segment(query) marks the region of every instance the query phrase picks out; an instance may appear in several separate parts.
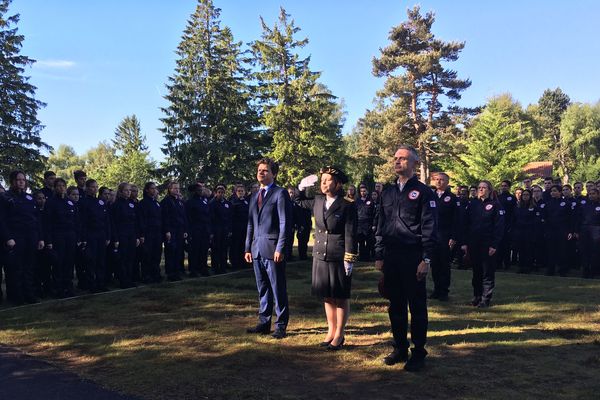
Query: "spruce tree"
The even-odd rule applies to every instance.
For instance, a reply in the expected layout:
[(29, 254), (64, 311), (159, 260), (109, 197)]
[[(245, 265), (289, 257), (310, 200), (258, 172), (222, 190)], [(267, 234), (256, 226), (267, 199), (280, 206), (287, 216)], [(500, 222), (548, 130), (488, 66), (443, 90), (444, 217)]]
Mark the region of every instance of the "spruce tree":
[(342, 113), (341, 105), (336, 102), (336, 97), (322, 84), (318, 82), (321, 73), (309, 70), (310, 57), (301, 58), (298, 52), (308, 44), (308, 39), (297, 39), (296, 35), (300, 30), (282, 7), (278, 21), (270, 28), (261, 17), (262, 31), (261, 39), (252, 42), (252, 49), (256, 62), (260, 69), (255, 75), (258, 83), (258, 91), (262, 109), (262, 122), (272, 140), (272, 145), (269, 155), (278, 161), (282, 167), (277, 179), (285, 185), (298, 183), (303, 176), (312, 173), (325, 164), (339, 164), (342, 160), (342, 141), (341, 137)]
[(461, 98), (461, 93), (471, 85), (470, 79), (459, 79), (456, 71), (446, 68), (443, 64), (457, 60), (461, 51), (464, 47), (465, 42), (445, 42), (437, 38), (430, 30), (435, 20), (433, 12), (421, 15), (419, 5), (407, 11), (408, 19), (392, 29), (389, 35), (390, 44), (381, 50), (380, 58), (373, 58), (373, 75), (386, 78), (384, 88), (377, 94), (381, 100), (401, 106), (397, 108), (397, 118), (391, 120), (409, 118), (409, 123), (403, 126), (402, 138), (408, 137), (408, 143), (416, 148), (420, 156), (420, 179), (428, 183), (432, 164), (437, 155), (443, 154), (445, 146), (440, 142), (441, 134), (452, 123), (451, 114), (461, 111), (453, 104)]
[(165, 113), (162, 131), (167, 141), (162, 151), (168, 157), (163, 169), (167, 174), (175, 176), (187, 183), (199, 176), (212, 183), (251, 180), (255, 173), (254, 161), (264, 151), (266, 143), (261, 131), (257, 129), (258, 123), (257, 114), (252, 105), (252, 91), (247, 83), (249, 71), (245, 66), (245, 54), (241, 49), (241, 42), (235, 42), (231, 30), (227, 27), (222, 27), (219, 18), (220, 10), (214, 6), (212, 0), (200, 0), (188, 23), (176, 52), (178, 57), (174, 75), (169, 78), (167, 98), (169, 105), (161, 110)]
[(43, 172), (45, 159), (41, 150), (51, 150), (49, 146), (41, 140), (40, 133), (43, 127), (37, 117), (37, 111), (46, 105), (35, 98), (36, 87), (29, 83), (29, 77), (24, 76), (25, 70), (36, 61), (20, 53), (25, 36), (17, 34), (17, 25), (19, 21), (19, 14), (7, 16), (10, 0), (0, 0), (0, 173), (6, 180), (10, 171), (14, 169), (23, 169), (31, 179)]
[(566, 184), (572, 171), (570, 165), (574, 162), (569, 157), (569, 148), (564, 145), (565, 141), (561, 139), (561, 133), (560, 126), (563, 113), (564, 114), (571, 102), (569, 96), (563, 92), (559, 87), (553, 90), (548, 89), (544, 91), (538, 102), (536, 117), (543, 133), (543, 137), (549, 139), (551, 143), (549, 154), (550, 159), (554, 161), (560, 175), (562, 176)]

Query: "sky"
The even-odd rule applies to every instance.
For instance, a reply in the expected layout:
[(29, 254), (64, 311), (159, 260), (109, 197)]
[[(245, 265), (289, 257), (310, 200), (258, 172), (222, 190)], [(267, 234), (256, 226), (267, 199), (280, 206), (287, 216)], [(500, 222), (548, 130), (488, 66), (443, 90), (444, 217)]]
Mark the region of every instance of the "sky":
[[(524, 106), (536, 102), (545, 89), (559, 87), (576, 102), (595, 102), (600, 100), (600, 80), (598, 74), (600, 63), (600, 1), (529, 0), (480, 1), (320, 0), (215, 0), (215, 5), (221, 9), (221, 24), (230, 27), (236, 40), (247, 43), (261, 36), (260, 16), (271, 26), (276, 21), (280, 6), (284, 7), (301, 29), (300, 37), (308, 37), (309, 43), (302, 51), (311, 57), (311, 69), (322, 72), (321, 81), (345, 103), (346, 119), (343, 132), (348, 133), (366, 110), (372, 108), (375, 94), (383, 86), (383, 79), (372, 76), (372, 60), (387, 43), (390, 29), (406, 19), (406, 10), (419, 3), (422, 12), (433, 11), (437, 17), (432, 30), (438, 38), (448, 41), (464, 41), (466, 45), (458, 60), (450, 65), (463, 78), (471, 78), (472, 86), (465, 91), (458, 105), (475, 106), (484, 104), (489, 97), (508, 92)], [(38, 61), (26, 73), (37, 88), (36, 98), (48, 104), (38, 114), (43, 126), (42, 139), (55, 148), (64, 143), (73, 146), (80, 155), (103, 140), (110, 140), (120, 120), (133, 113), (139, 118), (153, 158), (162, 161), (161, 108), (165, 106), (165, 84), (174, 71), (176, 56), (174, 52), (189, 18), (198, 3), (194, 0), (13, 0), (8, 14), (20, 14), (19, 33), (25, 36), (22, 53)]]

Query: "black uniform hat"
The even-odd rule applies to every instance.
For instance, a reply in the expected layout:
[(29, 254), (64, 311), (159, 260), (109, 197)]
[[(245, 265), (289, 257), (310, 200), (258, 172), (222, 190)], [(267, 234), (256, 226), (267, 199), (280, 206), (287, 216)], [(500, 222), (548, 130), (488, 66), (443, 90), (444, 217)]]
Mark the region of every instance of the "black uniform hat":
[(340, 183), (345, 184), (348, 182), (348, 178), (346, 174), (339, 168), (335, 166), (328, 166), (321, 168), (320, 174), (327, 174), (331, 175), (335, 177), (339, 180)]

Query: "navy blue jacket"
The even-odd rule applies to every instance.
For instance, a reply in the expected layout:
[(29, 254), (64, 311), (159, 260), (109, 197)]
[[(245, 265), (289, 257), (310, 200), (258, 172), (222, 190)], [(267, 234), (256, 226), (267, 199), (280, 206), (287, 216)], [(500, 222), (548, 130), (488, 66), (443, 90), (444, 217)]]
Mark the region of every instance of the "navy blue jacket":
[(513, 212), (517, 205), (517, 201), (514, 195), (510, 193), (500, 193), (498, 196), (498, 200), (505, 212), (505, 230), (510, 231), (512, 226), (513, 218)]
[(142, 233), (142, 237), (145, 237), (150, 234), (162, 234), (162, 211), (160, 203), (155, 199), (145, 194), (143, 198), (138, 204), (136, 208), (140, 216), (140, 220), (144, 223), (140, 226)]
[(163, 233), (171, 232), (171, 234), (176, 233), (188, 233), (188, 221), (184, 203), (180, 200), (170, 195), (168, 195), (160, 202), (162, 211), (162, 225)]
[(43, 221), (45, 240), (46, 244), (52, 244), (55, 235), (70, 233), (75, 233), (78, 242), (81, 236), (80, 221), (80, 215), (78, 206), (66, 197), (62, 198), (58, 196), (54, 196), (47, 200), (43, 214)]
[(79, 200), (81, 223), (82, 241), (86, 242), (92, 238), (97, 238), (101, 237), (107, 240), (111, 240), (111, 223), (107, 204), (102, 200), (91, 196), (87, 196)]
[(540, 205), (545, 234), (555, 234), (559, 233), (566, 234), (574, 232), (574, 207), (572, 201), (562, 198), (557, 199), (553, 198)]
[(529, 207), (522, 207), (518, 206), (514, 208), (512, 219), (512, 237), (514, 242), (533, 242), (535, 239), (535, 230), (538, 223), (539, 209), (532, 205)]
[(220, 201), (214, 198), (209, 202), (210, 218), (213, 234), (228, 234), (232, 232), (232, 223), (233, 211), (231, 203), (227, 200), (224, 199)]
[(136, 210), (136, 203), (129, 199), (117, 198), (110, 208), (110, 212), (112, 223), (112, 237), (113, 241), (118, 241), (119, 237), (126, 236), (139, 238), (142, 237), (140, 228), (141, 226), (139, 219), (139, 214)]
[[(440, 195), (433, 193), (436, 201), (438, 218), (438, 234), (439, 238), (456, 239), (458, 235), (458, 227), (460, 222), (461, 204), (458, 198), (448, 189)], [(447, 243), (442, 243), (443, 245), (447, 245)]]
[(240, 199), (236, 196), (232, 199), (231, 203), (233, 211), (232, 214), (232, 231), (239, 232), (244, 234), (247, 228), (249, 209), (249, 201), (246, 199)]
[(585, 204), (579, 206), (576, 210), (575, 228), (575, 232), (580, 233), (583, 227), (590, 226), (600, 227), (600, 202), (593, 202), (588, 200)]
[(287, 190), (273, 184), (267, 192), (263, 200), (261, 209), (259, 211), (257, 199), (260, 191), (252, 195), (250, 201), (245, 250), (247, 252), (251, 252), (254, 259), (262, 258), (273, 260), (275, 251), (282, 254), (287, 254), (293, 221), (291, 201)]
[(40, 241), (43, 238), (42, 225), (39, 215), (39, 211), (32, 196), (24, 192), (18, 193), (10, 190), (0, 197), (0, 237), (4, 243), (11, 239), (15, 239), (15, 235), (33, 232), (37, 234)]
[(208, 234), (212, 234), (212, 226), (210, 217), (209, 202), (206, 198), (197, 195), (193, 195), (185, 204), (185, 208), (190, 229), (191, 232), (200, 232)]

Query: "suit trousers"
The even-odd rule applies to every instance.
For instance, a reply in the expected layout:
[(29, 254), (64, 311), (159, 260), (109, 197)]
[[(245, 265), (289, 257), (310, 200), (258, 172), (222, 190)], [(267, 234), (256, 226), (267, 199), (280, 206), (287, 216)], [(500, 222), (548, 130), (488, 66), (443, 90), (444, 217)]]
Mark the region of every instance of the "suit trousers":
[(259, 297), (259, 320), (261, 325), (270, 327), (272, 318), (273, 308), (275, 306), (276, 317), (275, 326), (276, 329), (285, 331), (287, 327), (289, 318), (289, 311), (285, 272), (286, 266), (286, 262), (277, 263), (273, 260), (261, 258), (254, 259), (253, 264), (256, 280)]

